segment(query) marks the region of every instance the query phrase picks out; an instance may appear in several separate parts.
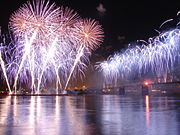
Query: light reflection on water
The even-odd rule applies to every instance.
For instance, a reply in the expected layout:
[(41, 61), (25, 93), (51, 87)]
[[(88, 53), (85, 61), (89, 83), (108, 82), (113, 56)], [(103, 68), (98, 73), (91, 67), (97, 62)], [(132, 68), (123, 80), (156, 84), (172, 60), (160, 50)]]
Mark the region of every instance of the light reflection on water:
[(150, 126), (150, 113), (149, 108), (150, 110), (149, 105), (149, 96), (146, 95), (145, 97), (145, 101), (146, 111), (146, 124), (149, 129)]
[(0, 97), (0, 135), (147, 135), (180, 135), (180, 97), (164, 97), (142, 96), (130, 96), (108, 95), (99, 95), (97, 96), (59, 96), (53, 97), (47, 96), (41, 97), (36, 96), (29, 97), (31, 96), (18, 97), (14, 96)]

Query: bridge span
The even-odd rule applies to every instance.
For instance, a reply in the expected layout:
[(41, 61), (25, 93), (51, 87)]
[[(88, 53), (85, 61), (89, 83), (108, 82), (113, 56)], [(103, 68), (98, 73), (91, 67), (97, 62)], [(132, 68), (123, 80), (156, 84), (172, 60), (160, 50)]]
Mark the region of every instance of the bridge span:
[(116, 86), (107, 86), (101, 89), (100, 92), (110, 94), (117, 94), (121, 95), (130, 94), (139, 94), (143, 95), (160, 94), (166, 95), (167, 94), (180, 94), (180, 83), (179, 81), (173, 82), (166, 82), (157, 83), (159, 82), (153, 83), (149, 83), (145, 81), (145, 82), (126, 83), (122, 83)]

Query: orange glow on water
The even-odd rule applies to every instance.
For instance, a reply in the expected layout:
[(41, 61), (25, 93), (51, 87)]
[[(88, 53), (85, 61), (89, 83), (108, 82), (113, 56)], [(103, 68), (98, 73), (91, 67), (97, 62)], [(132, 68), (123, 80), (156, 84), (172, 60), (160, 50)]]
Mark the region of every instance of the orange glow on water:
[(145, 98), (146, 112), (145, 111), (146, 119), (146, 124), (148, 128), (150, 125), (150, 113), (149, 100), (149, 96), (146, 96)]

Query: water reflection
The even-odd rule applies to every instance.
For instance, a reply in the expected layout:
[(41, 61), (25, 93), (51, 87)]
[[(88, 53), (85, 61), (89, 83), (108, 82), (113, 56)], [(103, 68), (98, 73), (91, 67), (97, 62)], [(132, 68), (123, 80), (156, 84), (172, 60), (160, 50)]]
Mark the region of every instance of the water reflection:
[(61, 96), (49, 97), (51, 96), (43, 97), (38, 96), (26, 97), (18, 97), (14, 96), (0, 97), (0, 134), (4, 135), (74, 135), (117, 135), (121, 134), (124, 135), (128, 134), (131, 135), (157, 135), (161, 134), (166, 135), (171, 135), (169, 134), (177, 135), (179, 134), (180, 116), (180, 97), (161, 97), (141, 96), (137, 97), (112, 95), (104, 95), (102, 96), (67, 96), (59, 97)]
[(149, 101), (149, 96), (147, 95), (146, 94), (145, 98), (146, 112), (146, 123), (147, 127), (150, 127), (150, 114)]
[(0, 108), (0, 125), (3, 124), (5, 124), (6, 126), (7, 121), (6, 123), (8, 112), (9, 114), (9, 108), (10, 110), (9, 106), (11, 101), (11, 97), (7, 97), (2, 101), (5, 101), (0, 103), (3, 104), (4, 104), (3, 107)]
[(34, 124), (35, 114), (34, 116), (35, 108), (35, 99), (33, 95), (30, 100), (29, 114), (29, 121), (30, 125), (33, 125)]
[[(122, 123), (121, 119), (122, 121), (121, 115), (120, 102), (116, 102), (117, 98), (117, 96), (110, 96), (106, 95), (108, 96), (103, 96), (102, 99), (103, 100), (102, 105), (102, 109), (101, 114), (102, 112), (102, 117), (101, 121), (102, 129), (103, 134), (108, 134), (106, 135), (110, 134), (109, 135), (113, 133), (120, 133), (121, 131), (123, 121)], [(112, 110), (114, 111), (111, 111)]]

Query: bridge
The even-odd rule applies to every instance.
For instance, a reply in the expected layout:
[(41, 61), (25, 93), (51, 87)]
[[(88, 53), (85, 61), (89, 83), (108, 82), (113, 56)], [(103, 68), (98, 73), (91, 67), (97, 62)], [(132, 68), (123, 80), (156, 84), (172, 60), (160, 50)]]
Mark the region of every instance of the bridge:
[(126, 83), (122, 83), (117, 86), (108, 86), (102, 89), (103, 92), (106, 93), (114, 93), (122, 95), (125, 95), (128, 91), (133, 92), (141, 92), (142, 95), (147, 95), (152, 94), (156, 92), (157, 94), (157, 92), (165, 94), (170, 93), (176, 93), (180, 94), (180, 81), (170, 82), (163, 82), (159, 83), (157, 82), (153, 83), (149, 83), (145, 81), (144, 82)]

